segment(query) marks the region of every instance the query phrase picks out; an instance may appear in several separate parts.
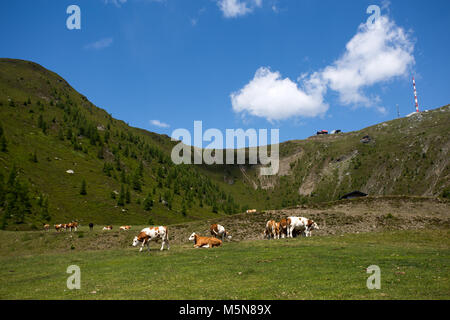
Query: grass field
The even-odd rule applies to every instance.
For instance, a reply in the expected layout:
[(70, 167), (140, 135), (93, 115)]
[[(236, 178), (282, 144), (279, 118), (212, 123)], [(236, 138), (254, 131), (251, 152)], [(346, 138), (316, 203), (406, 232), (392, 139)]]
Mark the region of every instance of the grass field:
[[(450, 299), (450, 245), (448, 228), (435, 230), (375, 232), (272, 241), (256, 241), (226, 242), (222, 248), (207, 250), (192, 249), (192, 244), (173, 244), (170, 251), (159, 252), (158, 245), (152, 244), (153, 252), (140, 253), (126, 244), (135, 233), (113, 236), (121, 244), (110, 249), (82, 250), (77, 246), (72, 251), (68, 242), (64, 248), (59, 248), (54, 244), (68, 235), (57, 235), (41, 232), (0, 232), (0, 299), (7, 299)], [(366, 268), (371, 265), (378, 265), (381, 269), (381, 290), (368, 290), (366, 286), (367, 277)], [(67, 290), (67, 267), (74, 264), (81, 268), (81, 290)], [(89, 237), (86, 231), (81, 239)]]

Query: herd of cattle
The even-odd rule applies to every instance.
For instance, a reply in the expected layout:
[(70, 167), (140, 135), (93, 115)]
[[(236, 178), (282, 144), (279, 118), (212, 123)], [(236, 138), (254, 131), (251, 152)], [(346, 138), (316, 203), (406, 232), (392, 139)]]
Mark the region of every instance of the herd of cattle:
[(266, 223), (266, 228), (264, 232), (264, 237), (270, 239), (278, 239), (288, 237), (292, 238), (299, 235), (303, 235), (307, 237), (311, 236), (313, 230), (318, 230), (319, 228), (316, 222), (313, 221), (313, 220), (302, 217), (290, 217), (282, 219), (278, 222), (271, 220)]
[[(265, 229), (263, 234), (265, 239), (293, 238), (302, 235), (306, 237), (310, 237), (313, 230), (319, 230), (317, 223), (310, 219), (302, 217), (290, 217), (279, 220), (279, 222), (272, 220), (267, 221)], [(135, 247), (141, 245), (140, 252), (144, 249), (146, 244), (149, 251), (150, 249), (150, 242), (162, 240), (162, 244), (160, 250), (164, 250), (165, 245), (168, 251), (170, 249), (168, 229), (166, 226), (161, 226), (157, 227), (149, 227), (142, 229), (138, 235), (134, 237), (132, 244)], [(204, 237), (197, 235), (194, 231), (188, 239), (194, 242), (194, 248), (211, 248), (221, 246), (225, 239), (231, 239), (232, 235), (221, 225), (217, 224), (212, 224), (210, 228), (211, 237)], [(78, 227), (78, 222), (73, 222), (66, 224), (60, 224), (54, 225), (57, 232), (66, 230), (77, 231)], [(130, 230), (132, 226), (121, 226), (118, 230)], [(113, 226), (105, 226), (102, 230), (112, 230)], [(46, 231), (51, 227), (47, 224), (43, 226)], [(93, 225), (91, 222), (88, 227), (93, 231)]]
[[(56, 224), (54, 225), (55, 229), (57, 232), (62, 231), (67, 231), (65, 230), (73, 231), (77, 231), (78, 229), (78, 222), (71, 222), (67, 224)], [(45, 223), (44, 228), (47, 232), (50, 228), (50, 225)]]

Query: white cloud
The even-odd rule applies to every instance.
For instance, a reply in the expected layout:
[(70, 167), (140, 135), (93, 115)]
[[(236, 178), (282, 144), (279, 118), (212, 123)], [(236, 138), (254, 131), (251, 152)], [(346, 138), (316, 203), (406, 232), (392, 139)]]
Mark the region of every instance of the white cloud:
[(151, 125), (163, 128), (169, 128), (170, 126), (170, 125), (165, 123), (158, 120), (150, 120), (150, 123)]
[(379, 106), (381, 100), (378, 96), (372, 97), (367, 97), (363, 90), (376, 84), (388, 82), (398, 77), (406, 76), (415, 62), (413, 54), (414, 46), (405, 32), (386, 17), (381, 16), (371, 27), (365, 24), (360, 25), (356, 34), (347, 44), (344, 54), (332, 64), (319, 71), (309, 74), (303, 74), (297, 80), (299, 84), (287, 78), (282, 80), (280, 72), (273, 72), (266, 68), (259, 68), (253, 79), (239, 91), (231, 94), (232, 109), (238, 113), (246, 113), (251, 115), (265, 118), (270, 121), (286, 119), (293, 116), (312, 117), (323, 115), (328, 109), (328, 104), (323, 100), (329, 88), (338, 93), (340, 102), (344, 105), (362, 106), (373, 107), (381, 113), (386, 113), (386, 108)]
[(371, 99), (365, 96), (363, 89), (372, 85), (388, 81), (396, 77), (406, 75), (410, 68), (415, 62), (413, 55), (414, 46), (402, 28), (396, 26), (394, 22), (390, 21), (387, 17), (381, 16), (372, 27), (365, 24), (361, 24), (356, 35), (347, 43), (345, 53), (336, 61), (332, 65), (325, 68), (322, 72), (322, 77), (332, 90), (338, 91), (341, 103), (346, 104), (362, 104), (367, 106), (372, 105)]
[(253, 79), (244, 88), (237, 92), (231, 94), (231, 98), (233, 110), (238, 113), (245, 112), (251, 115), (265, 118), (271, 121), (276, 120), (280, 120), (295, 116), (314, 117), (326, 112), (329, 106), (323, 103), (323, 92), (324, 88), (320, 82), (313, 76), (304, 84), (304, 88), (299, 88), (297, 84), (288, 78), (282, 79), (280, 72), (273, 72), (269, 69), (263, 67), (258, 69)]
[(245, 15), (252, 12), (255, 7), (262, 7), (262, 0), (218, 0), (217, 3), (225, 18), (233, 18)]
[(109, 37), (110, 38), (104, 38), (92, 43), (88, 44), (83, 48), (87, 49), (91, 49), (98, 50), (111, 46), (113, 42), (113, 38)]

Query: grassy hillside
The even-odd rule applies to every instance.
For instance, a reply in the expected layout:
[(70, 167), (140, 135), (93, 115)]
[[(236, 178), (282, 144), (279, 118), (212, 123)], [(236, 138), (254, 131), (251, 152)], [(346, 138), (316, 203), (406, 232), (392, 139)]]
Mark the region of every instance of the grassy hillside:
[[(219, 184), (203, 174), (199, 174), (193, 166), (174, 166), (169, 157), (173, 144), (168, 137), (130, 127), (123, 122), (112, 118), (109, 114), (93, 105), (60, 77), (32, 62), (7, 59), (0, 59), (0, 204), (1, 227), (20, 229), (40, 226), (45, 222), (57, 223), (68, 222), (75, 219), (85, 223), (128, 223), (139, 224), (158, 223), (163, 224), (187, 221), (242, 211), (230, 194), (224, 191)], [(66, 173), (69, 169), (75, 173)]]
[(280, 144), (280, 173), (273, 177), (262, 177), (258, 175), (258, 166), (246, 167), (246, 171), (249, 182), (265, 192), (265, 198), (273, 207), (280, 208), (300, 204), (337, 200), (343, 195), (352, 191), (359, 190), (373, 196), (396, 195), (450, 197), (450, 169), (449, 165), (450, 135), (450, 105), (406, 118), (397, 119), (383, 123), (358, 131), (325, 136), (314, 136), (305, 140), (288, 142)]
[[(173, 144), (168, 137), (129, 126), (122, 121), (112, 118), (106, 111), (95, 106), (56, 74), (32, 62), (0, 58), (0, 228), (19, 229), (39, 228), (43, 222), (60, 223), (78, 219), (81, 223), (112, 224), (164, 224), (181, 223), (208, 218), (215, 219), (254, 208), (265, 210), (337, 200), (341, 195), (354, 190), (360, 190), (374, 196), (389, 195), (433, 196), (450, 197), (449, 160), (450, 134), (449, 130), (450, 110), (448, 106), (408, 118), (394, 120), (358, 131), (330, 136), (312, 137), (306, 140), (285, 142), (280, 145), (280, 173), (275, 177), (259, 177), (259, 166), (175, 166), (169, 158)], [(369, 135), (368, 144), (360, 140)]]

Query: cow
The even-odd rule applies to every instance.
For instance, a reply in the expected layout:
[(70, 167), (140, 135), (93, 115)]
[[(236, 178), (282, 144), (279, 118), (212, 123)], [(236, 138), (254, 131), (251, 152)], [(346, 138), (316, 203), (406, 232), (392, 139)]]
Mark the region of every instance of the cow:
[(194, 248), (211, 248), (218, 247), (222, 245), (222, 241), (219, 239), (211, 237), (204, 237), (198, 236), (195, 232), (189, 237), (189, 241), (194, 241)]
[(68, 225), (66, 224), (61, 224), (61, 230), (62, 230), (66, 231), (68, 227)]
[(93, 231), (94, 224), (93, 223), (89, 223), (90, 232), (91, 231)]
[(246, 210), (246, 212), (247, 214), (252, 213), (257, 213), (257, 210), (255, 209), (248, 209), (250, 210)]
[(147, 245), (148, 251), (150, 251), (150, 241), (156, 241), (160, 239), (162, 240), (162, 245), (160, 250), (162, 251), (164, 249), (164, 245), (166, 245), (168, 251), (170, 247), (168, 235), (168, 230), (166, 226), (160, 226), (158, 227), (150, 227), (142, 229), (138, 236), (135, 236), (133, 240), (132, 244), (135, 248), (140, 242), (142, 245), (139, 252), (142, 252), (144, 245)]
[(76, 222), (73, 222), (66, 224), (66, 229), (69, 229), (72, 233), (72, 229), (74, 229), (74, 231), (77, 231), (78, 227), (78, 223)]
[(221, 225), (216, 224), (212, 224), (210, 227), (210, 231), (211, 235), (217, 238), (221, 238), (222, 242), (224, 241), (225, 237), (229, 239), (233, 238), (232, 237), (232, 235), (226, 231), (226, 229)]
[(105, 230), (112, 230), (113, 228), (113, 226), (106, 226), (102, 229)]
[(302, 217), (288, 217), (287, 220), (287, 237), (293, 238), (293, 233), (294, 235), (295, 231), (299, 231), (304, 233), (306, 237), (310, 237), (311, 235), (311, 231), (314, 230), (318, 230), (319, 228), (317, 224), (312, 220)]
[(45, 231), (49, 231), (50, 225), (48, 224), (44, 224), (43, 227)]
[(62, 230), (63, 226), (62, 224), (55, 224), (54, 226), (56, 231), (58, 232)]
[(131, 226), (122, 226), (118, 229), (121, 230), (130, 230), (131, 228)]
[(274, 220), (270, 220), (266, 223), (266, 227), (264, 233), (264, 238), (266, 238), (270, 240), (272, 237), (272, 239), (276, 239), (276, 234), (277, 236), (276, 229), (276, 223)]
[(285, 238), (287, 235), (287, 231), (288, 223), (287, 219), (284, 218), (280, 220), (279, 225), (279, 232), (278, 237), (279, 239), (281, 234), (281, 238)]

